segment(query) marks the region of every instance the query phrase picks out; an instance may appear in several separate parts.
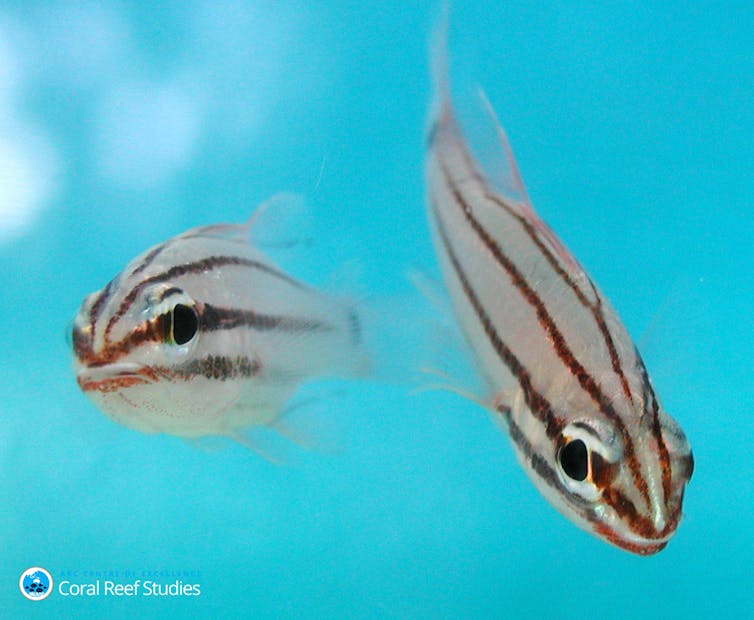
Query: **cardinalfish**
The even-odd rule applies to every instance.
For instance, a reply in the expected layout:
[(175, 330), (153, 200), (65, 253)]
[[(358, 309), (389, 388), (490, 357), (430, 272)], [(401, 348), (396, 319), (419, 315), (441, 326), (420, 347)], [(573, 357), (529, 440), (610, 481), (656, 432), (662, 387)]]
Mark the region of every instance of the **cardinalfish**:
[(663, 550), (679, 524), (685, 486), (693, 472), (693, 457), (685, 434), (661, 406), (641, 357), (619, 317), (576, 259), (532, 208), (501, 125), (482, 96), (495, 144), (507, 173), (504, 184), (483, 170), (464, 137), (451, 100), (444, 52), (436, 55), (436, 93), (426, 155), (426, 187), (428, 212), (435, 248), (455, 315), (482, 377), (483, 393), (474, 395), (509, 434), (520, 464), (546, 499), (573, 523), (620, 548), (645, 556)]
[(286, 199), (261, 206), (247, 224), (197, 227), (150, 249), (131, 261), (124, 270), (101, 290), (85, 297), (72, 326), (75, 373), (80, 389), (108, 416), (127, 427), (146, 433), (165, 433), (190, 439), (211, 435), (231, 437), (253, 448), (246, 430), (255, 427), (268, 427), (285, 432), (281, 420), (289, 400), (302, 382), (324, 376), (348, 378), (361, 375), (370, 364), (363, 337), (360, 307), (346, 299), (320, 291), (286, 274), (252, 243), (260, 226), (275, 220), (275, 209), (285, 208)]

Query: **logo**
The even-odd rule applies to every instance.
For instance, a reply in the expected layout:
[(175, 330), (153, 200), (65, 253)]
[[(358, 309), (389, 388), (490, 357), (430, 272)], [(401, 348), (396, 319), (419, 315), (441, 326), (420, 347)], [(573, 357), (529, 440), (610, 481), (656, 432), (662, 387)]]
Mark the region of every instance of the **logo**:
[(19, 580), (19, 587), (21, 592), (27, 599), (36, 601), (45, 599), (51, 594), (53, 587), (53, 579), (49, 572), (43, 568), (39, 567), (32, 567), (23, 572)]

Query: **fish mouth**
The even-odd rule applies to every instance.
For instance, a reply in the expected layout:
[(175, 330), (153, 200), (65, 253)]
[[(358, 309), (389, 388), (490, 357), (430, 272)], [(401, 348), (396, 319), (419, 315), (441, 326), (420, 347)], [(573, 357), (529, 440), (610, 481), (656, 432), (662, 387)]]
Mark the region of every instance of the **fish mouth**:
[(141, 364), (126, 362), (112, 364), (100, 365), (93, 364), (80, 369), (77, 373), (77, 383), (83, 392), (96, 392), (105, 393), (114, 392), (124, 388), (156, 382), (157, 378), (149, 368)]
[(597, 534), (608, 542), (624, 550), (643, 556), (652, 555), (660, 551), (666, 547), (670, 539), (674, 534), (677, 527), (678, 520), (670, 521), (664, 529), (650, 536), (641, 535), (630, 531), (626, 533), (621, 533), (604, 523), (597, 523), (595, 529)]

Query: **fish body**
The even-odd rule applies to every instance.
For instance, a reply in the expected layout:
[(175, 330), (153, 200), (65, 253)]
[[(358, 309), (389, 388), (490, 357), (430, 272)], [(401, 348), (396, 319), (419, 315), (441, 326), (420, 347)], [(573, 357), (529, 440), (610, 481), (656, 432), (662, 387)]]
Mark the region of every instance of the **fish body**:
[(300, 384), (317, 376), (349, 377), (359, 375), (368, 364), (360, 331), (360, 316), (356, 305), (302, 283), (281, 270), (250, 241), (250, 225), (218, 225), (193, 229), (150, 249), (131, 261), (122, 272), (101, 290), (86, 297), (73, 323), (74, 366), (79, 387), (105, 414), (124, 425), (146, 433), (166, 433), (187, 438), (221, 435), (239, 439), (249, 427), (274, 425)]
[(454, 112), (442, 59), (436, 76), (438, 97), (430, 127), (426, 156), (426, 186), (428, 215), (437, 255), (457, 320), (473, 353), (487, 392), (478, 396), (510, 436), (519, 461), (538, 489), (558, 510), (582, 528), (623, 549), (646, 556), (663, 549), (680, 520), (684, 488), (693, 470), (693, 458), (685, 434), (661, 406), (639, 353), (619, 317), (579, 263), (531, 207), (505, 135), (489, 107), (490, 127), (508, 164), (507, 194), (482, 170), (466, 140)]

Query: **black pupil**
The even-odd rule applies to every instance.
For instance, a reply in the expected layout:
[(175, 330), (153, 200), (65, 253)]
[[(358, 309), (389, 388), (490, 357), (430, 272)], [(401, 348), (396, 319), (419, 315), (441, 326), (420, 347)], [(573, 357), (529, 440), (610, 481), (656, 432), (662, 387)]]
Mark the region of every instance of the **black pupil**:
[(190, 341), (196, 333), (198, 326), (197, 316), (192, 308), (178, 303), (173, 310), (172, 317), (173, 339), (176, 344), (181, 345)]
[(563, 447), (560, 451), (559, 456), (560, 464), (564, 472), (572, 479), (578, 481), (582, 481), (586, 479), (588, 468), (588, 455), (586, 446), (583, 441), (579, 439), (575, 439)]

